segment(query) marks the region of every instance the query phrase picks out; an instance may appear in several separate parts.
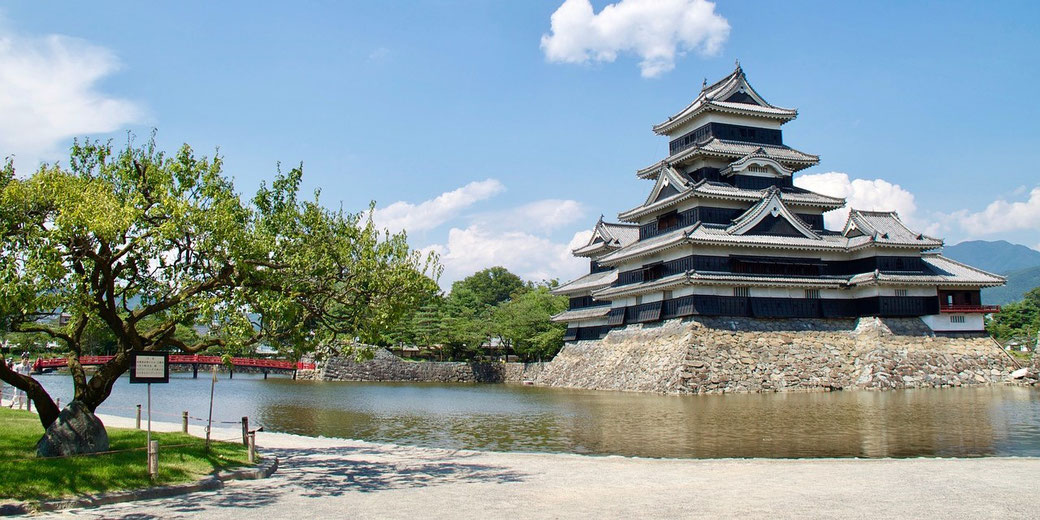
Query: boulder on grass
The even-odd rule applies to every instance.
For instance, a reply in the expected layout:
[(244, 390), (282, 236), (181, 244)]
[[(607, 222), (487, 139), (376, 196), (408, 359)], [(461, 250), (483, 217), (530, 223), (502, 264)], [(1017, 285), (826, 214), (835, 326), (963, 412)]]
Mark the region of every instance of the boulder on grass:
[(37, 456), (42, 457), (51, 457), (100, 452), (109, 450), (109, 440), (103, 424), (89, 409), (86, 405), (79, 401), (72, 401), (60, 414), (58, 418), (46, 431), (44, 435), (37, 444)]

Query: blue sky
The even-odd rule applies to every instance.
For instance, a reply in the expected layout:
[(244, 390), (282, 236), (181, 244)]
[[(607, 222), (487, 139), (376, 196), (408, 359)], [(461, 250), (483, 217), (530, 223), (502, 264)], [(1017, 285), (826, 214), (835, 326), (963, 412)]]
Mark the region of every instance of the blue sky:
[(609, 218), (640, 203), (652, 186), (633, 172), (666, 156), (667, 142), (649, 129), (693, 100), (705, 76), (710, 82), (730, 72), (738, 57), (752, 84), (770, 103), (800, 109), (799, 118), (784, 126), (786, 144), (823, 157), (820, 165), (798, 174), (807, 186), (840, 194), (864, 209), (896, 209), (914, 226), (955, 243), (968, 238), (1004, 239), (1040, 248), (1040, 175), (1032, 159), (1040, 145), (1040, 104), (1033, 93), (1040, 77), (1040, 10), (1035, 3), (899, 2), (706, 2), (699, 0), (596, 2), (585, 12), (584, 0), (451, 2), (296, 2), (268, 7), (254, 2), (109, 2), (45, 4), (16, 0), (0, 5), (0, 116), (0, 155), (13, 155), (22, 174), (32, 171), (40, 160), (60, 160), (73, 136), (113, 137), (121, 142), (129, 129), (143, 137), (155, 126), (161, 145), (171, 149), (185, 142), (207, 155), (219, 147), (228, 171), (246, 194), (274, 173), (276, 163), (304, 163), (306, 189), (320, 188), (325, 203), (359, 211), (376, 199), (378, 222), (408, 229), (413, 245), (442, 253), (446, 282), (498, 263), (528, 278), (574, 277), (585, 267), (566, 253), (602, 213)]

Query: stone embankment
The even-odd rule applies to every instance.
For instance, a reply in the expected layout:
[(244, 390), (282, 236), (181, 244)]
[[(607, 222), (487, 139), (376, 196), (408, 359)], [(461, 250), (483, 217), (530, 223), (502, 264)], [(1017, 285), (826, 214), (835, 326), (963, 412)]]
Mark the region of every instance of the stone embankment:
[(1009, 380), (1011, 373), (1020, 367), (989, 337), (947, 337), (934, 335), (919, 319), (840, 319), (780, 320), (737, 318), (689, 318), (645, 325), (633, 325), (612, 331), (602, 340), (569, 343), (541, 373), (536, 383), (547, 386), (668, 393), (707, 393), (916, 388), (958, 386), (995, 383)]
[(383, 348), (375, 350), (373, 359), (359, 363), (350, 356), (334, 356), (319, 365), (318, 369), (312, 373), (299, 372), (298, 378), (310, 378), (329, 381), (390, 381), (413, 382), (477, 382), (486, 383), (521, 382), (535, 379), (542, 369), (542, 363), (461, 362), (410, 362), (402, 359)]

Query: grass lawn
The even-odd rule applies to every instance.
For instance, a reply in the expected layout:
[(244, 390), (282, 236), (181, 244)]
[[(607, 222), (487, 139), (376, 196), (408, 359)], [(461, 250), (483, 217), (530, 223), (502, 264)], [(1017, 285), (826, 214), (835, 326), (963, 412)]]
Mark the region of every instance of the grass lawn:
[[(9, 500), (30, 501), (149, 487), (153, 485), (147, 474), (146, 450), (142, 450), (101, 455), (46, 459), (35, 458), (35, 446), (44, 431), (36, 415), (29, 412), (0, 408), (0, 501)], [(247, 464), (247, 450), (241, 443), (211, 443), (210, 452), (206, 452), (204, 439), (178, 433), (153, 433), (153, 439), (159, 441), (159, 472), (156, 484), (170, 484), (196, 481), (218, 470)], [(111, 451), (142, 448), (146, 445), (146, 431), (133, 429), (107, 428)]]

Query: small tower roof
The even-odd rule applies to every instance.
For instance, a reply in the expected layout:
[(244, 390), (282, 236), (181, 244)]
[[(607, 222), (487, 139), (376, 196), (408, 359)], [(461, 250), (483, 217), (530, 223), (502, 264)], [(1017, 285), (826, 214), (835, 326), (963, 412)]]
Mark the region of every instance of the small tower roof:
[(691, 104), (665, 121), (654, 126), (653, 131), (660, 135), (667, 135), (694, 117), (706, 111), (717, 111), (749, 115), (781, 120), (783, 122), (789, 121), (797, 117), (797, 110), (770, 105), (748, 82), (745, 74), (737, 61), (735, 70), (727, 76), (710, 85), (704, 85), (697, 97)]

